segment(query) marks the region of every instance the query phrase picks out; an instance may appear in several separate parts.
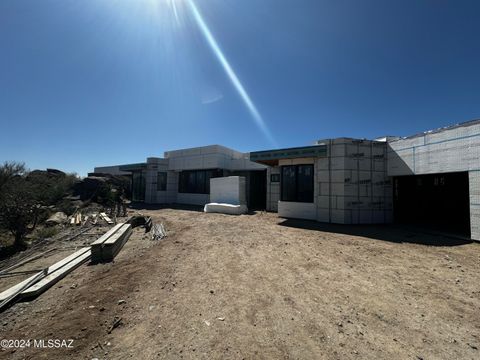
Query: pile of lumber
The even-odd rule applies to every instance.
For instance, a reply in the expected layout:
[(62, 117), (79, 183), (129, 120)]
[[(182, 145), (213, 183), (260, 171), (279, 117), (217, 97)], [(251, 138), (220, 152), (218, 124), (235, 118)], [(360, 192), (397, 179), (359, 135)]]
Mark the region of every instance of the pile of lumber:
[(91, 245), (92, 253), (92, 262), (94, 263), (105, 262), (111, 262), (123, 247), (128, 240), (131, 235), (132, 231), (132, 225), (130, 224), (120, 223), (116, 225), (105, 234), (97, 240)]
[(36, 296), (48, 289), (72, 271), (90, 259), (91, 255), (90, 247), (84, 247), (58, 262), (49, 267), (42, 270), (19, 283), (0, 293), (0, 309), (7, 305), (12, 301), (18, 299)]
[[(112, 261), (128, 240), (132, 233), (132, 224), (119, 223), (113, 227), (103, 235), (90, 246), (81, 248), (75, 252), (58, 262), (42, 270), (39, 270), (31, 276), (6, 290), (0, 293), (0, 310), (12, 303), (15, 300), (37, 296), (52, 286), (68, 274), (81, 265), (85, 263), (90, 259), (95, 263)], [(19, 264), (9, 267), (3, 271), (12, 270), (27, 261), (23, 261)], [(46, 252), (41, 254), (43, 256)]]
[(114, 224), (114, 222), (110, 217), (109, 218), (105, 212), (102, 212), (97, 215), (97, 213), (93, 213), (89, 215), (82, 214), (82, 213), (78, 211), (69, 217), (69, 224), (78, 226), (81, 225), (85, 225), (90, 219), (90, 222), (94, 225), (96, 225), (98, 221), (98, 218), (103, 219), (106, 223), (110, 225)]

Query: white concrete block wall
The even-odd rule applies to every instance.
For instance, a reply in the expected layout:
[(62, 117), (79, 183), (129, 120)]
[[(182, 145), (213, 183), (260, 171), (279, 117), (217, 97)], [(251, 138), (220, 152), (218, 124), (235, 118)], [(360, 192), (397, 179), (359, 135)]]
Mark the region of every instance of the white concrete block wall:
[(210, 202), (215, 203), (223, 203), (235, 205), (246, 205), (246, 181), (245, 177), (239, 176), (229, 176), (227, 177), (214, 178), (210, 179)]
[(180, 204), (197, 205), (204, 205), (210, 202), (210, 198), (209, 194), (201, 194), (181, 193), (177, 193), (177, 198), (176, 203)]
[[(158, 172), (167, 172), (168, 166), (168, 160), (163, 159), (159, 158), (148, 158), (147, 161), (146, 179), (145, 202), (148, 203), (166, 203), (166, 196), (164, 191), (158, 191), (157, 186)], [(167, 178), (168, 180), (168, 173)]]
[(438, 132), (424, 134), (411, 138), (395, 140), (388, 143), (388, 175), (393, 176), (455, 172), (463, 171), (476, 170), (480, 170), (480, 124), (469, 125), (456, 127)]
[(305, 219), (314, 220), (317, 218), (316, 207), (315, 203), (286, 202), (282, 201), (278, 201), (278, 213), (280, 217), (291, 218)]
[(392, 208), (390, 180), (386, 176), (386, 143), (352, 139), (343, 138), (325, 141), (329, 147), (329, 158), (317, 158), (316, 163), (316, 170), (319, 189), (316, 199), (318, 221), (346, 224), (379, 223), (391, 222), (390, 212)]
[(268, 168), (264, 165), (250, 161), (248, 154), (243, 153), (218, 145), (209, 146), (187, 149), (168, 151), (164, 153), (164, 157), (169, 160), (169, 169), (177, 171), (186, 170), (209, 169), (215, 169), (215, 168), (231, 170), (259, 170)]
[(277, 165), (276, 167), (271, 167), (267, 168), (267, 203), (266, 210), (271, 211), (278, 212), (278, 202), (280, 199), (280, 182), (271, 183), (271, 174), (276, 174), (280, 175), (280, 169)]
[(480, 240), (480, 171), (469, 171), (469, 185), (470, 207), (470, 220), (471, 234), (471, 238), (476, 240)]

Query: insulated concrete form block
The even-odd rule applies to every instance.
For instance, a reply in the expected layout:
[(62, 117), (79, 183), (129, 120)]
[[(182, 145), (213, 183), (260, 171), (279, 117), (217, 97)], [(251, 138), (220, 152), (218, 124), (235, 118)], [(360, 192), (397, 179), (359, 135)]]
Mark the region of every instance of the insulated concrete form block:
[(330, 173), (330, 181), (333, 183), (344, 183), (345, 181), (345, 171), (343, 170), (332, 170)]
[(246, 205), (246, 181), (245, 177), (239, 176), (230, 176), (228, 177), (224, 177), (214, 178), (210, 179), (210, 202), (215, 203), (224, 203), (234, 205)]
[(317, 210), (317, 218), (316, 220), (320, 222), (330, 222), (330, 213), (329, 209), (325, 209), (319, 208)]
[(329, 156), (334, 157), (341, 157), (341, 158), (345, 157), (346, 150), (344, 144), (331, 144), (333, 145), (329, 146)]
[(321, 195), (330, 195), (330, 184), (327, 182), (319, 182), (319, 187), (318, 194)]
[(391, 176), (417, 174), (427, 174), (475, 170), (479, 170), (480, 142), (480, 124), (476, 123), (475, 124), (465, 125), (413, 137), (414, 138), (396, 140), (389, 143), (388, 160), (388, 175)]
[(350, 221), (346, 221), (346, 212), (343, 210), (332, 209), (331, 212), (331, 221), (332, 223), (341, 224), (346, 224), (350, 223)]
[(331, 180), (330, 177), (330, 172), (327, 170), (319, 170), (321, 171), (317, 171), (317, 181), (321, 183), (322, 182), (327, 182), (327, 183)]
[(471, 234), (471, 238), (475, 240), (480, 240), (480, 171), (469, 171), (469, 182), (470, 204), (470, 218)]
[(330, 201), (331, 197), (327, 195), (321, 195), (317, 196), (317, 204), (318, 208), (327, 209), (328, 209), (330, 205)]
[(305, 219), (314, 220), (316, 219), (316, 206), (314, 203), (310, 203), (290, 202), (278, 201), (278, 214), (280, 217), (291, 218)]
[(202, 194), (182, 193), (178, 193), (176, 202), (180, 204), (198, 205), (202, 205), (202, 206), (210, 202), (209, 199), (209, 194)]
[(320, 158), (318, 158), (315, 163), (318, 171), (322, 170), (328, 171), (329, 169), (329, 159), (324, 157)]

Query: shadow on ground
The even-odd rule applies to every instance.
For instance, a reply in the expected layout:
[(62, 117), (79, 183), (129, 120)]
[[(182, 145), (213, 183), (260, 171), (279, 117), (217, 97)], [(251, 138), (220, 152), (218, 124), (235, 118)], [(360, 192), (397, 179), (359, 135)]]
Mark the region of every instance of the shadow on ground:
[(279, 225), (288, 227), (339, 234), (358, 236), (396, 243), (409, 243), (430, 246), (457, 246), (469, 244), (475, 242), (466, 237), (436, 232), (430, 229), (411, 226), (393, 225), (349, 225), (322, 223), (314, 221), (294, 219), (284, 219), (279, 222)]
[(197, 205), (170, 204), (149, 204), (138, 202), (132, 202), (128, 207), (133, 210), (149, 210), (172, 209), (189, 211), (198, 212), (203, 212), (203, 206)]

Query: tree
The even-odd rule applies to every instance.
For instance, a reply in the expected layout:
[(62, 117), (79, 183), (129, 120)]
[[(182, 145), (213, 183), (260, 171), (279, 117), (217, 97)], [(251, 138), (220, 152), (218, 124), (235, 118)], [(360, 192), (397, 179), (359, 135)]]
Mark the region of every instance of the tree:
[(0, 168), (0, 193), (2, 192), (2, 188), (8, 181), (17, 176), (21, 176), (25, 174), (27, 171), (24, 163), (14, 162), (4, 162), (4, 163)]
[(25, 247), (24, 239), (26, 235), (34, 230), (37, 222), (40, 209), (35, 194), (35, 190), (30, 182), (25, 179), (26, 170), (23, 164), (10, 162), (0, 166), (0, 225), (11, 232), (15, 239), (14, 246), (21, 248)]

